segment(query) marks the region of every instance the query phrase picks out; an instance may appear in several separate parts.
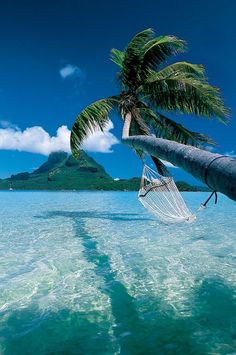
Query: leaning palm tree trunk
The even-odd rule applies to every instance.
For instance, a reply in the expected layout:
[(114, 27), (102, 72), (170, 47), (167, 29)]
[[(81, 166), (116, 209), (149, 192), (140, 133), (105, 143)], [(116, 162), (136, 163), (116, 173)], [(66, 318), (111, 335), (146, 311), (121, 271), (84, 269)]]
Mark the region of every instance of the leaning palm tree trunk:
[(204, 150), (165, 139), (148, 136), (139, 135), (137, 136), (129, 136), (128, 134), (131, 117), (128, 115), (125, 120), (125, 122), (122, 139), (123, 143), (135, 149), (140, 149), (149, 154), (164, 160), (168, 161), (176, 166), (181, 168), (188, 172), (196, 178), (208, 185), (211, 189), (222, 193), (226, 195), (230, 198), (236, 201), (236, 160), (229, 157), (218, 154), (214, 154)]

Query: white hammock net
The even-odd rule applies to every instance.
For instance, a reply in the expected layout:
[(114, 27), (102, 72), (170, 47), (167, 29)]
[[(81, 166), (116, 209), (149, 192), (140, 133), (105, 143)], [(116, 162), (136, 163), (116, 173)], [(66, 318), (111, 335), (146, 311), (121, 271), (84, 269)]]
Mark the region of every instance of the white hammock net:
[(146, 165), (144, 165), (138, 197), (143, 206), (153, 213), (163, 222), (168, 223), (191, 222), (195, 220), (196, 216), (192, 214), (186, 205), (172, 177), (166, 177), (159, 174)]

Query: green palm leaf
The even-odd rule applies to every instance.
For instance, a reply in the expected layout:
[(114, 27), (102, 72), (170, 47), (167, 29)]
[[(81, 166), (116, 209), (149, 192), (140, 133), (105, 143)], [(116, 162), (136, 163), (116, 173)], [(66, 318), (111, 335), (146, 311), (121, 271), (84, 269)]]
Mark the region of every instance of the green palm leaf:
[(144, 120), (149, 122), (151, 124), (153, 133), (158, 137), (170, 140), (173, 140), (183, 144), (189, 144), (195, 146), (201, 146), (201, 148), (203, 144), (214, 144), (211, 138), (207, 136), (200, 133), (194, 132), (189, 130), (180, 124), (172, 120), (161, 113), (156, 113), (151, 109), (144, 105), (140, 110), (140, 111)]
[(169, 75), (163, 76), (163, 71), (161, 74), (155, 73), (149, 77), (141, 89), (147, 95), (146, 97), (154, 104), (166, 111), (172, 111), (203, 116), (210, 118), (217, 117), (220, 121), (225, 123), (229, 112), (226, 108), (220, 96), (219, 89), (210, 85), (205, 81), (194, 78), (190, 75), (183, 72), (179, 73), (174, 73)]
[(143, 70), (154, 69), (162, 63), (169, 57), (176, 54), (186, 51), (186, 42), (174, 36), (160, 36), (153, 39), (144, 45), (143, 50)]
[(125, 54), (124, 52), (114, 48), (111, 51), (111, 60), (121, 68), (123, 68), (123, 65)]
[(194, 64), (182, 61), (183, 62), (176, 62), (164, 68), (157, 72), (155, 71), (149, 72), (150, 74), (149, 78), (147, 78), (147, 82), (164, 79), (164, 80), (169, 78), (175, 76), (183, 74), (187, 77), (191, 77), (204, 81), (206, 81), (205, 72), (205, 70), (203, 66), (198, 64)]
[(146, 29), (135, 36), (130, 42), (124, 53), (125, 53), (123, 63), (122, 73), (121, 76), (123, 84), (133, 92), (140, 84), (141, 78), (141, 70), (143, 55), (143, 49), (146, 43), (152, 39), (154, 35), (154, 31), (151, 29)]
[(117, 107), (118, 103), (118, 97), (111, 97), (106, 99), (102, 99), (93, 103), (85, 108), (78, 116), (72, 128), (71, 133), (71, 137), (70, 141), (72, 153), (76, 156), (79, 150), (84, 139), (91, 134), (98, 128), (102, 130), (106, 127), (109, 121), (108, 113), (113, 109)]

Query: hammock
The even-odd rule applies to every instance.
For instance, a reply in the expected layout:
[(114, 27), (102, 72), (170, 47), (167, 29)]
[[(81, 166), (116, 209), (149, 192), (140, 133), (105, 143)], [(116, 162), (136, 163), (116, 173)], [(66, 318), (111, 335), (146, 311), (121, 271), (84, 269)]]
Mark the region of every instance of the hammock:
[(169, 223), (192, 222), (196, 219), (196, 216), (190, 212), (185, 203), (172, 177), (168, 176), (163, 176), (159, 174), (146, 165), (144, 165), (138, 197), (143, 206), (156, 215), (162, 222)]

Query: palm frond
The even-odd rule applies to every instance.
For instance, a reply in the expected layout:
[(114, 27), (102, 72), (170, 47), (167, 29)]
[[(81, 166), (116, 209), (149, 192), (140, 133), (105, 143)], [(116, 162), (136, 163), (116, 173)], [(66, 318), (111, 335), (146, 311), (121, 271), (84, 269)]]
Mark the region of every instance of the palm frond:
[(161, 113), (158, 112), (156, 113), (151, 109), (144, 105), (140, 110), (140, 111), (144, 120), (152, 127), (152, 131), (157, 137), (176, 141), (179, 143), (192, 145), (195, 146), (201, 146), (204, 144), (214, 144), (211, 138), (207, 136), (200, 133), (194, 132), (189, 130), (180, 124), (172, 120)]
[(124, 52), (114, 48), (111, 51), (111, 60), (121, 68), (123, 68), (123, 65), (125, 54)]
[(128, 56), (130, 55), (139, 53), (140, 49), (142, 49), (145, 44), (147, 43), (154, 37), (155, 33), (151, 28), (148, 28), (136, 34), (133, 38), (129, 43), (125, 51), (126, 55)]
[(78, 155), (81, 145), (83, 141), (88, 135), (93, 133), (98, 128), (102, 130), (105, 128), (109, 121), (108, 115), (111, 110), (118, 105), (118, 97), (115, 96), (104, 99), (99, 100), (86, 107), (78, 116), (72, 128), (70, 141), (72, 154), (75, 156)]
[(140, 85), (141, 75), (141, 68), (143, 56), (143, 48), (147, 42), (152, 39), (154, 35), (154, 31), (151, 29), (147, 29), (138, 33), (130, 42), (128, 46), (125, 51), (125, 54), (123, 62), (122, 79), (123, 83), (132, 91), (133, 90)]
[(203, 66), (203, 65), (198, 64), (194, 64), (187, 62), (181, 61), (183, 62), (176, 62), (164, 68), (157, 72), (155, 71), (149, 72), (151, 77), (147, 78), (148, 83), (150, 81), (161, 79), (159, 80), (164, 79), (164, 80), (170, 77), (179, 75), (183, 74), (187, 77), (191, 77), (199, 79), (203, 81), (207, 80), (206, 79), (205, 74), (205, 70)]
[(140, 89), (147, 99), (159, 108), (168, 111), (173, 111), (182, 113), (193, 114), (210, 118), (217, 117), (221, 122), (225, 123), (229, 114), (228, 108), (226, 108), (220, 95), (219, 89), (208, 84), (206, 81), (191, 77), (192, 76), (183, 72), (179, 73), (174, 73), (164, 77), (162, 71), (162, 75), (155, 73), (151, 75)]
[(167, 139), (171, 139), (180, 143), (184, 144), (188, 144), (194, 146), (202, 146), (202, 144), (209, 144), (213, 145), (215, 144), (213, 140), (211, 138), (204, 134), (192, 131), (189, 130), (180, 124), (174, 121), (160, 113), (158, 113), (158, 115), (162, 123), (161, 132), (162, 130), (162, 137), (165, 138), (164, 136), (169, 137), (171, 137)]
[(146, 43), (143, 48), (143, 70), (154, 69), (162, 63), (169, 57), (176, 54), (186, 51), (186, 42), (174, 36), (160, 36), (153, 39)]

